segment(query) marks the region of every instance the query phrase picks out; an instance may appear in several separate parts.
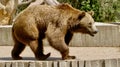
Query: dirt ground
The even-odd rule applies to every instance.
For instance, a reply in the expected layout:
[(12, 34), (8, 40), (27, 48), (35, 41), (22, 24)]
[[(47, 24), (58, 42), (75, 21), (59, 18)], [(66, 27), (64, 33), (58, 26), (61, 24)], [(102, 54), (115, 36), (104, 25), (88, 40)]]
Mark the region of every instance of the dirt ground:
[[(92, 60), (107, 59), (113, 59), (120, 58), (120, 48), (118, 47), (70, 47), (70, 55), (75, 55), (77, 60)], [(5, 61), (5, 60), (9, 61), (10, 60), (11, 61), (12, 60), (11, 55), (11, 51), (13, 47), (14, 46), (0, 46), (0, 61)], [(44, 53), (48, 53), (51, 52), (51, 54), (50, 58), (46, 59), (49, 60), (61, 60), (61, 56), (59, 52), (54, 49), (50, 47), (45, 47), (44, 49)], [(21, 56), (23, 57), (23, 60), (35, 60), (33, 52), (31, 51), (29, 47), (25, 47), (27, 48), (22, 52)]]

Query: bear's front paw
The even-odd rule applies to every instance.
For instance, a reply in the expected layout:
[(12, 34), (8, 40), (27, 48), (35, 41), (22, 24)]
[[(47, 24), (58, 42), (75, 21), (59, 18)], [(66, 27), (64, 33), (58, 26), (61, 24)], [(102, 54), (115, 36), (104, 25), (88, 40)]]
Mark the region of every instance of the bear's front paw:
[(77, 57), (73, 56), (67, 56), (62, 58), (64, 60), (76, 59), (75, 58)]

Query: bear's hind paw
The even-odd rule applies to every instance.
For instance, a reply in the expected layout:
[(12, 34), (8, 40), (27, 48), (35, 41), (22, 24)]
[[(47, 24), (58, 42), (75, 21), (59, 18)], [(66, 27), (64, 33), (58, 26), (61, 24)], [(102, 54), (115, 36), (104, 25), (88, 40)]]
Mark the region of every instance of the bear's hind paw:
[(52, 53), (48, 53), (48, 54), (41, 56), (38, 58), (35, 59), (39, 60), (44, 60), (48, 58), (51, 54)]
[(13, 57), (13, 60), (21, 60), (23, 58), (19, 56), (20, 57)]

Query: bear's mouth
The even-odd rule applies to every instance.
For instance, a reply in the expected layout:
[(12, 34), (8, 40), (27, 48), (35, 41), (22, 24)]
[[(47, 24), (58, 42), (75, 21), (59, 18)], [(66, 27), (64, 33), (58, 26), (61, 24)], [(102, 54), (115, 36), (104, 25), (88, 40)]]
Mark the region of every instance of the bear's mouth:
[(95, 36), (95, 34), (91, 33), (88, 34), (93, 37)]
[(96, 35), (98, 31), (90, 32), (89, 30), (89, 35), (93, 37), (95, 36), (95, 33)]

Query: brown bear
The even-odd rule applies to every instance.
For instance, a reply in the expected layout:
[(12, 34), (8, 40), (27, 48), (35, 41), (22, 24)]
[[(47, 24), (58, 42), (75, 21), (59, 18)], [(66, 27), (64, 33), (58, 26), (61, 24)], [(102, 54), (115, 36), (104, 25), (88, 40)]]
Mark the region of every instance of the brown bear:
[(41, 5), (36, 5), (30, 6), (28, 7), (19, 14), (15, 20), (15, 21), (12, 28), (12, 35), (15, 43), (14, 47), (12, 51), (12, 58), (16, 60), (21, 59), (23, 58), (19, 56), (24, 49), (26, 45), (29, 45), (33, 52), (34, 52), (36, 59), (41, 60), (47, 59), (50, 55), (50, 53), (49, 52), (46, 56), (43, 52), (43, 45), (42, 40), (46, 37), (51, 46), (57, 50), (61, 53), (62, 57), (63, 60), (68, 59), (75, 59), (75, 56), (70, 56), (69, 54), (69, 50), (68, 46), (70, 41), (72, 38), (74, 32), (84, 33), (89, 34), (92, 36), (97, 33), (98, 30), (97, 29), (94, 23), (94, 19), (92, 18), (93, 12), (87, 12), (81, 11), (72, 7), (72, 6), (66, 3), (58, 5), (55, 6)]

